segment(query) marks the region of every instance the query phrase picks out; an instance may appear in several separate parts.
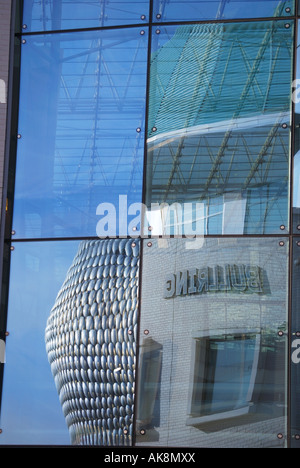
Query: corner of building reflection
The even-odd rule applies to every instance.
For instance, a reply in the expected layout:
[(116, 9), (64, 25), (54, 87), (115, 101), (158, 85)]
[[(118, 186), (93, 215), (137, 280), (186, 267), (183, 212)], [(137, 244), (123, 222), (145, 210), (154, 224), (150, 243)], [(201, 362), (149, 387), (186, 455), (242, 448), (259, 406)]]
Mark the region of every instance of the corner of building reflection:
[(141, 287), (141, 299), (139, 367), (136, 408), (137, 445), (203, 447), (281, 447), (285, 442), (277, 436), (286, 432), (287, 309), (287, 247), (279, 244), (278, 239), (208, 239), (203, 240), (202, 248), (192, 249), (184, 239), (171, 239), (162, 248), (155, 240), (150, 247), (144, 249), (142, 265), (142, 277), (146, 278)]
[[(144, 244), (143, 252), (139, 339), (137, 335), (140, 240), (102, 240), (82, 242), (48, 319), (46, 331), (46, 346), (50, 363), (72, 444), (108, 446), (132, 446), (134, 434), (136, 445), (211, 447), (260, 447), (283, 446), (276, 434), (285, 433), (286, 417), (286, 374), (287, 246), (280, 248), (278, 239), (208, 238), (194, 250), (184, 239), (169, 239), (161, 244), (156, 240)], [(137, 344), (138, 340), (138, 372), (136, 381)]]

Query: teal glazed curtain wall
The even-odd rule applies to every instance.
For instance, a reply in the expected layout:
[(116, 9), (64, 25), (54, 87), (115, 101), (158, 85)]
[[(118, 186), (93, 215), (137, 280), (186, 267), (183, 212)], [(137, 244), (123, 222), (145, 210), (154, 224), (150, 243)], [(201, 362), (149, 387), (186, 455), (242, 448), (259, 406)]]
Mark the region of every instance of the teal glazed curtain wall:
[(298, 1), (193, 0), (23, 0), (22, 21), (13, 38), (21, 55), (18, 77), (18, 127), (11, 130), (17, 151), (11, 156), (14, 183), (9, 189), (5, 248), (9, 251), (8, 294), (2, 298), (6, 332), (4, 363), (1, 391), (0, 446), (18, 445), (177, 448), (299, 448), (299, 341), (298, 258), (299, 240), (297, 155), (299, 150), (298, 119)]

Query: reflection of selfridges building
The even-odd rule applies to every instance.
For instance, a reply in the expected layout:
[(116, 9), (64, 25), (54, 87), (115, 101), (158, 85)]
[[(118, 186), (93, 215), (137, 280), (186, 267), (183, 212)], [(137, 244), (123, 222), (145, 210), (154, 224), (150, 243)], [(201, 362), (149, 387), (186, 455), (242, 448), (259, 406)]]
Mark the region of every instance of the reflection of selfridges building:
[[(103, 240), (82, 242), (49, 317), (46, 333), (47, 350), (63, 410), (73, 443), (107, 445), (130, 445), (132, 441), (133, 419), (135, 412), (137, 419), (138, 443), (146, 444), (196, 446), (219, 446), (223, 444), (237, 446), (275, 446), (278, 440), (274, 433), (285, 433), (285, 367), (283, 363), (285, 354), (286, 302), (286, 246), (280, 245), (278, 239), (270, 239), (266, 246), (261, 239), (152, 239), (144, 245), (142, 276), (148, 280), (142, 283), (140, 362), (137, 405), (134, 406), (138, 300), (139, 244), (136, 240)], [(228, 288), (222, 288), (224, 276), (217, 289), (215, 273), (228, 265)], [(177, 293), (170, 294), (172, 278), (178, 278)], [(187, 271), (197, 274), (192, 283)], [(210, 373), (218, 375), (215, 382)], [(226, 375), (226, 364), (230, 371)]]
[(53, 308), (47, 324), (46, 335), (46, 343), (48, 355), (63, 411), (73, 443), (92, 445), (130, 445), (132, 441), (132, 430), (134, 407), (134, 393), (135, 379), (139, 256), (139, 241), (125, 240), (103, 240), (82, 242)]

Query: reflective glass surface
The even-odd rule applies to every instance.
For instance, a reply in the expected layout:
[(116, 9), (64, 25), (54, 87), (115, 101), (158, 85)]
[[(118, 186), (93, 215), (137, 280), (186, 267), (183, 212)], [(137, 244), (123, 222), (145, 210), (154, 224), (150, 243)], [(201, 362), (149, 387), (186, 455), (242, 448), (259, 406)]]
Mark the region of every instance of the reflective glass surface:
[(23, 25), (23, 30), (27, 32), (74, 29), (133, 24), (142, 23), (149, 20), (149, 0), (51, 0), (47, 1), (33, 0), (24, 0)]
[[(151, 65), (147, 167), (146, 206), (177, 203), (183, 213), (188, 203), (202, 226), (198, 234), (252, 234), (279, 233), (288, 226), (289, 216), (288, 190), (289, 185), (290, 108), (293, 22), (278, 21), (245, 23), (168, 26), (159, 26), (154, 32)], [(177, 224), (184, 228), (184, 219), (179, 214)], [(197, 202), (200, 211), (197, 215)]]
[(45, 328), (47, 319), (66, 274), (78, 247), (78, 242), (58, 243), (45, 242), (47, 243), (28, 243), (15, 245), (12, 257), (10, 279), (10, 290), (8, 312), (8, 325), (9, 335), (6, 340), (6, 350), (1, 412), (1, 444), (69, 444), (69, 437), (49, 364), (45, 347)]
[(118, 215), (119, 196), (125, 197), (128, 203), (141, 202), (144, 143), (144, 122), (146, 83), (147, 31), (139, 28), (120, 30), (26, 36), (26, 41), (22, 46), (19, 128), (13, 225), (17, 237), (27, 237), (96, 236), (97, 223), (105, 211), (105, 203), (110, 203)]
[(24, 243), (16, 243), (12, 256), (8, 317), (4, 379), (2, 400), (0, 444), (21, 445), (69, 445), (130, 446), (132, 442), (135, 373), (138, 281), (139, 267), (139, 243), (124, 239), (112, 241), (107, 239), (92, 241), (52, 241)]
[(292, 448), (300, 448), (300, 366), (300, 317), (299, 313), (300, 295), (300, 238), (295, 238), (293, 245), (293, 269), (292, 292), (292, 321), (291, 328), (292, 332), (291, 347), (291, 436), (292, 434), (291, 443)]
[(277, 238), (177, 239), (148, 240), (143, 247), (141, 301), (139, 372), (137, 403), (137, 445), (221, 448), (284, 447), (286, 442), (287, 388), (287, 338), (286, 334), (288, 313), (288, 243)]
[[(300, 233), (300, 55), (299, 53), (300, 39), (298, 36), (297, 41), (296, 71), (296, 78), (293, 83), (293, 87), (292, 100), (294, 104), (294, 148), (293, 171), (293, 229), (294, 233)], [(299, 20), (298, 22), (298, 28), (299, 26)]]
[(265, 1), (257, 0), (201, 0), (154, 0), (153, 21), (183, 21), (188, 20), (192, 21), (220, 19), (228, 19), (251, 18), (268, 17), (289, 16), (294, 13), (294, 1), (270, 0)]

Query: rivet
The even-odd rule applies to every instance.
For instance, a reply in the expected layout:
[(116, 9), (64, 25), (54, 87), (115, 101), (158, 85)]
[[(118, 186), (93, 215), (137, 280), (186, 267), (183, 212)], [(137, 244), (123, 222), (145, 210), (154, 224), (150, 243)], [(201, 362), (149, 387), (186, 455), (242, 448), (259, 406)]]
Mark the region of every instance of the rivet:
[(283, 439), (283, 434), (279, 433), (278, 435), (277, 433), (277, 438), (279, 439)]
[(283, 331), (279, 331), (278, 334), (279, 336), (283, 336), (284, 334), (284, 332)]
[(300, 241), (298, 241), (297, 244), (297, 246), (300, 246)]
[(21, 137), (21, 134), (18, 134), (17, 137), (19, 139), (21, 139), (22, 135)]
[(143, 29), (140, 33), (140, 35), (144, 35), (145, 33), (145, 31)]
[(144, 330), (144, 335), (148, 335), (149, 334), (149, 330)]
[(0, 429), (0, 433), (1, 435), (3, 431), (1, 430), (3, 429)]
[(284, 242), (282, 241), (280, 241), (279, 244), (280, 246), (284, 246)]
[(136, 243), (134, 241), (131, 245), (133, 246), (131, 247), (135, 247), (136, 245)]
[(10, 249), (12, 251), (16, 248), (13, 246), (11, 246)]
[(284, 224), (283, 226), (282, 224), (280, 227), (281, 230), (284, 230), (285, 228)]
[(141, 429), (140, 432), (141, 435), (145, 435), (146, 433), (147, 432), (143, 429)]
[(153, 227), (151, 226), (149, 226), (148, 229), (150, 231), (152, 231)]
[(290, 24), (288, 23), (286, 23), (285, 26), (286, 29), (289, 29), (290, 28)]
[(141, 19), (144, 20), (146, 19), (146, 15), (141, 15)]
[(140, 133), (141, 132), (141, 128), (139, 127), (136, 129), (137, 133)]
[(132, 335), (133, 331), (132, 333), (132, 330), (129, 330), (128, 333), (130, 335)]
[(286, 129), (288, 126), (286, 123), (283, 123), (282, 126), (282, 128)]
[(298, 225), (297, 228), (297, 230), (300, 230), (300, 225)]
[(160, 34), (161, 31), (158, 29), (156, 30), (156, 34)]
[(25, 44), (26, 42), (26, 40), (24, 39), (22, 39), (22, 44)]
[(135, 226), (131, 229), (134, 231), (138, 230), (137, 229)]
[(152, 242), (148, 242), (147, 245), (149, 247), (153, 246), (152, 245)]
[(22, 28), (25, 29), (27, 29), (27, 25), (25, 24), (23, 24)]
[(15, 229), (14, 231), (13, 229), (11, 232), (11, 235), (15, 235), (16, 233)]
[(300, 435), (298, 434), (296, 434), (295, 437), (296, 440), (300, 440)]
[(294, 334), (298, 337), (300, 336), (300, 332), (298, 331)]
[(152, 129), (153, 132), (156, 132), (157, 130), (156, 126), (155, 128), (154, 126)]
[(291, 11), (291, 8), (289, 7), (288, 7), (284, 10), (288, 13), (292, 12)]
[(126, 429), (125, 428), (123, 432), (126, 436), (128, 434), (128, 430)]
[(157, 14), (156, 17), (157, 19), (161, 19), (161, 14)]

